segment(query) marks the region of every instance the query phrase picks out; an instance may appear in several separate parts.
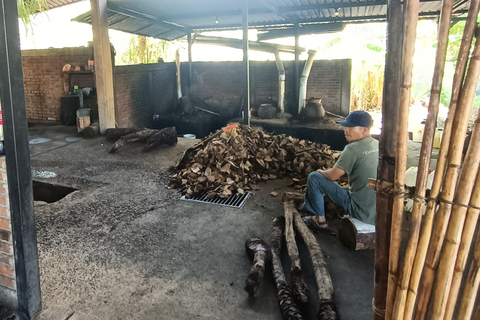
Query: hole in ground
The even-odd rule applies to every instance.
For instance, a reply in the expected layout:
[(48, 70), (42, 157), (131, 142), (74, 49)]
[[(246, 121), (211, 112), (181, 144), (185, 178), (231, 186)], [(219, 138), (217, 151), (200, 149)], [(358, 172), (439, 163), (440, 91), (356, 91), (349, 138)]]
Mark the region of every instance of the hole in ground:
[(79, 190), (74, 188), (65, 186), (42, 182), (41, 181), (33, 180), (33, 193), (35, 201), (43, 201), (48, 203), (52, 203), (57, 201), (63, 198), (74, 191)]

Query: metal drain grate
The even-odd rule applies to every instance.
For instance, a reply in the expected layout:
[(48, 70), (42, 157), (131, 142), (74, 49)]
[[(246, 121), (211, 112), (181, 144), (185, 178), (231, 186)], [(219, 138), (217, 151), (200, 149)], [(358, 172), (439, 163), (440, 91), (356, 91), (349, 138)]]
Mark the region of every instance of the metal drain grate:
[(204, 203), (216, 204), (229, 207), (241, 209), (244, 205), (247, 199), (250, 195), (250, 192), (246, 192), (242, 195), (237, 193), (233, 194), (226, 198), (214, 197), (216, 198), (206, 199), (207, 192), (204, 192), (198, 195), (187, 199), (184, 195), (179, 199), (186, 201)]

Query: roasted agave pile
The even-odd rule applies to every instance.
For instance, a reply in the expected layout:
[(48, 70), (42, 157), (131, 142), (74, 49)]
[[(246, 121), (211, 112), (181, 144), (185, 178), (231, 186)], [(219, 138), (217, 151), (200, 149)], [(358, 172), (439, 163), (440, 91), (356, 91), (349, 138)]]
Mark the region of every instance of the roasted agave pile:
[(170, 182), (168, 187), (178, 189), (188, 197), (201, 192), (207, 192), (207, 197), (219, 196), (224, 198), (236, 192), (242, 194), (247, 190), (259, 190), (258, 182), (280, 178), (287, 174), (299, 179), (305, 178), (310, 173), (318, 169), (326, 169), (333, 166), (340, 153), (332, 151), (329, 146), (305, 140), (300, 140), (289, 136), (268, 134), (259, 129), (239, 124), (238, 128), (227, 130), (206, 144), (203, 148), (191, 154), (184, 168), (176, 173)]

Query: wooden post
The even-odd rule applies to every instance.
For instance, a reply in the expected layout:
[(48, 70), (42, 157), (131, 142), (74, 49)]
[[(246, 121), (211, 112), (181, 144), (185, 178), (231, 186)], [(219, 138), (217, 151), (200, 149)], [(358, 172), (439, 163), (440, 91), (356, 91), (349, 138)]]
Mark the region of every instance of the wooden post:
[[(396, 124), (398, 117), (400, 89), (404, 30), (404, 6), (400, 0), (388, 0), (388, 14), (387, 19), (388, 23), (387, 48), (383, 94), (383, 106), (382, 110), (383, 120), (382, 127), (389, 130), (382, 130), (379, 147), (379, 161), (377, 174), (378, 180), (393, 183), (395, 171), (395, 151), (397, 140)], [(393, 193), (377, 191), (376, 200), (377, 205), (376, 226), (375, 257), (374, 298), (373, 304), (374, 320), (385, 319), (388, 272), (392, 209), (393, 205)]]
[(108, 128), (115, 128), (115, 114), (114, 99), (113, 76), (112, 60), (110, 43), (108, 33), (107, 0), (91, 0), (91, 11), (93, 35), (94, 46), (96, 83), (99, 118), (100, 131), (103, 135)]

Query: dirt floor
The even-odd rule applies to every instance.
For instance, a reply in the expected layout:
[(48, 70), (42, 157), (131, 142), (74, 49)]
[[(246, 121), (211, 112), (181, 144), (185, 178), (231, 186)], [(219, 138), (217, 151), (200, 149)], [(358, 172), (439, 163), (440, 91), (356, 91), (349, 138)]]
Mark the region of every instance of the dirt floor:
[[(107, 153), (111, 144), (102, 137), (89, 140), (79, 139), (74, 127), (37, 125), (29, 128), (30, 138), (33, 143), (44, 137), (52, 141), (31, 145), (31, 162), (35, 180), (72, 187), (79, 189), (55, 203), (35, 202), (35, 209), (40, 265), (43, 312), (37, 319), (282, 319), (276, 298), (272, 275), (267, 272), (264, 283), (255, 299), (250, 299), (242, 287), (251, 265), (244, 248), (245, 238), (258, 235), (270, 243), (270, 224), (275, 216), (283, 214), (281, 193), (294, 190), (287, 187), (289, 179), (268, 181), (248, 199), (243, 210), (207, 204), (196, 204), (180, 200), (179, 192), (166, 188), (171, 174), (167, 169), (173, 165), (186, 148), (194, 144), (196, 140), (180, 139), (177, 146), (157, 149), (149, 153), (141, 153), (142, 144), (127, 145), (114, 155)], [(332, 235), (316, 234), (327, 258), (335, 289), (336, 301), (342, 319), (372, 319), (371, 303), (373, 295), (373, 251), (349, 251)], [(314, 301), (318, 301), (314, 279), (305, 248), (301, 245), (300, 249)], [(305, 311), (305, 319), (315, 319), (319, 302), (313, 302)], [(269, 194), (274, 190), (281, 194), (276, 199)]]

